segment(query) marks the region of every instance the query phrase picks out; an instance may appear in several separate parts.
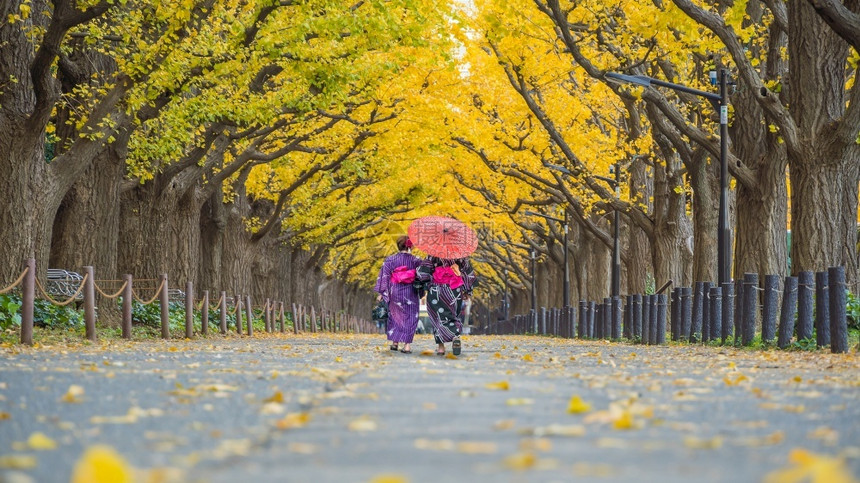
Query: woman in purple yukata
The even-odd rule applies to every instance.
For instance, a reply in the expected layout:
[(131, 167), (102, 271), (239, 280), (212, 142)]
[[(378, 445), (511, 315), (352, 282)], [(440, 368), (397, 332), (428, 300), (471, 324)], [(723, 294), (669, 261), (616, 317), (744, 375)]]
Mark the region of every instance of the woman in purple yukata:
[(419, 293), (412, 285), (415, 278), (415, 269), (422, 263), (419, 258), (411, 254), (412, 243), (407, 236), (400, 236), (397, 241), (397, 245), (399, 252), (386, 258), (380, 271), (374, 290), (379, 293), (378, 300), (384, 300), (389, 307), (389, 317), (387, 337), (392, 343), (390, 349), (395, 351), (399, 349), (402, 353), (411, 353), (411, 346), (418, 323), (419, 313)]
[(429, 256), (422, 261), (416, 272), (416, 278), (420, 281), (427, 283), (427, 309), (428, 315), (434, 328), (434, 339), (437, 344), (436, 355), (445, 355), (445, 343), (451, 342), (453, 355), (459, 355), (461, 351), (461, 339), (463, 302), (469, 299), (476, 281), (476, 276), (473, 268), (467, 258), (457, 259), (452, 260)]

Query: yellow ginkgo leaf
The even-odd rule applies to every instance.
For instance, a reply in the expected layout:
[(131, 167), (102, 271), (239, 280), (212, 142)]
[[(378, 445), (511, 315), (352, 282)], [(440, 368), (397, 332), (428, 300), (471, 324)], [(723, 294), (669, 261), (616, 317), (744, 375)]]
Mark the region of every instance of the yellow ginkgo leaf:
[(612, 426), (615, 429), (623, 430), (630, 429), (634, 429), (636, 426), (632, 412), (625, 410), (621, 412), (619, 417), (613, 421)]
[(133, 481), (132, 471), (124, 459), (112, 447), (100, 445), (88, 449), (76, 464), (72, 474), (71, 483), (124, 483)]
[(402, 475), (394, 474), (382, 474), (373, 477), (370, 481), (372, 483), (407, 483), (409, 482), (408, 478)]
[(488, 383), (484, 386), (488, 389), (497, 390), (509, 390), (510, 386), (508, 381), (498, 381), (500, 382)]
[(529, 398), (511, 398), (506, 400), (506, 404), (509, 406), (513, 406), (532, 405), (534, 402), (534, 400)]
[(268, 398), (263, 401), (265, 403), (283, 403), (284, 399), (283, 395), (281, 391), (276, 391), (272, 396)]
[(305, 426), (310, 419), (310, 414), (303, 412), (301, 413), (291, 413), (283, 418), (278, 420), (275, 424), (277, 428), (283, 430), (297, 428)]
[(535, 361), (534, 360), (531, 354), (525, 354), (522, 358), (522, 360), (529, 362)]
[(573, 414), (585, 413), (591, 410), (591, 405), (583, 401), (580, 396), (572, 396), (569, 402), (568, 409), (567, 408), (568, 413)]
[(803, 449), (795, 448), (790, 453), (788, 459), (791, 464), (789, 468), (773, 471), (764, 477), (764, 483), (790, 483), (808, 481), (815, 483), (853, 483), (857, 481), (846, 466), (844, 459), (816, 454)]
[(14, 454), (10, 455), (0, 456), (0, 469), (30, 469), (36, 467), (37, 463), (36, 457), (32, 455)]
[(524, 470), (532, 467), (537, 463), (537, 459), (534, 453), (516, 453), (505, 458), (504, 463), (505, 466), (511, 469), (518, 470)]
[(81, 386), (72, 384), (74, 385), (70, 385), (67, 391), (61, 398), (62, 402), (73, 403), (80, 403), (82, 399), (81, 398), (84, 394), (85, 390)]
[(366, 432), (377, 431), (378, 426), (376, 422), (370, 419), (363, 418), (359, 418), (352, 421), (348, 424), (348, 428), (350, 431), (361, 432)]
[(27, 445), (32, 449), (37, 450), (51, 450), (56, 449), (57, 443), (53, 440), (44, 434), (40, 432), (35, 432), (30, 435), (27, 441)]

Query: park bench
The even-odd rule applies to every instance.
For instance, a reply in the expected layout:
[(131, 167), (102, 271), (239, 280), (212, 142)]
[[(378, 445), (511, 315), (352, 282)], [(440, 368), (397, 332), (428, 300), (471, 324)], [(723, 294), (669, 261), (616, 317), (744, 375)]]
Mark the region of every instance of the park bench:
[(53, 296), (61, 296), (70, 297), (77, 292), (76, 300), (82, 300), (84, 296), (83, 291), (77, 291), (83, 281), (83, 277), (80, 273), (59, 269), (47, 269), (47, 285), (46, 289), (49, 294)]

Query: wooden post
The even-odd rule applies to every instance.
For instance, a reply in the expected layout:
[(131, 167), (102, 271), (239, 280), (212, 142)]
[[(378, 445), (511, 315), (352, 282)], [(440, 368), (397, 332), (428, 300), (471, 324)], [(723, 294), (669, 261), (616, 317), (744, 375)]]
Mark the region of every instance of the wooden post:
[(797, 339), (802, 340), (811, 339), (813, 334), (813, 314), (814, 272), (810, 271), (799, 272), (798, 279)]
[(285, 313), (284, 304), (281, 300), (281, 302), (279, 302), (279, 315), (280, 333), (284, 333), (285, 331)]
[(227, 331), (227, 313), (226, 292), (222, 290), (221, 294), (220, 307), (220, 327), (221, 333), (226, 335)]
[(237, 335), (243, 335), (242, 318), (242, 304), (243, 306), (242, 296), (237, 294), (235, 297), (236, 326)]
[(264, 325), (264, 329), (267, 333), (272, 332), (270, 325), (270, 313), (271, 315), (270, 299), (266, 298), (263, 313)]
[(317, 332), (316, 319), (316, 313), (315, 309), (312, 305), (311, 308), (311, 314), (310, 318), (311, 330), (312, 334)]
[(88, 276), (84, 288), (84, 312), (86, 336), (87, 339), (94, 342), (97, 340), (96, 327), (95, 297), (94, 278), (94, 267), (85, 265), (84, 270)]
[(168, 287), (168, 281), (167, 274), (162, 274), (161, 277), (162, 284), (161, 285), (161, 292), (159, 293), (161, 317), (161, 321), (162, 339), (170, 339), (169, 326), (169, 310)]
[(246, 304), (245, 308), (247, 317), (246, 316), (247, 326), (247, 336), (253, 336), (253, 319), (254, 321), (253, 313), (253, 309), (250, 295), (246, 295)]
[(847, 312), (847, 300), (845, 278), (845, 270), (844, 266), (828, 268), (829, 292), (829, 321), (831, 340), (831, 353), (844, 353), (848, 351)]
[(293, 332), (294, 334), (298, 334), (298, 313), (297, 306), (294, 301), (291, 306), (292, 306), (292, 314)]
[[(798, 290), (798, 277), (789, 276), (785, 278), (783, 293), (783, 298), (778, 331), (778, 348), (783, 349), (789, 346), (794, 331), (795, 321), (795, 316), (797, 312)], [(798, 326), (800, 322), (798, 319)]]
[(764, 294), (762, 316), (762, 342), (772, 343), (776, 335), (776, 326), (778, 299), (779, 281), (780, 277), (777, 275), (765, 275), (764, 284)]
[(205, 290), (203, 293), (203, 299), (201, 313), (201, 331), (203, 336), (208, 336), (209, 312), (209, 291)]
[(23, 281), (22, 292), (22, 304), (21, 308), (22, 316), (20, 338), (21, 344), (33, 345), (34, 307), (35, 297), (36, 264), (35, 259), (31, 258), (26, 261), (26, 266), (27, 272)]
[(132, 321), (132, 310), (133, 288), (133, 278), (131, 274), (126, 274), (123, 276), (126, 286), (123, 292), (122, 324), (122, 338), (127, 339), (131, 339)]
[(186, 311), (185, 318), (185, 337), (190, 340), (193, 336), (194, 305), (193, 285), (191, 281), (187, 281), (186, 285), (185, 302), (185, 307)]

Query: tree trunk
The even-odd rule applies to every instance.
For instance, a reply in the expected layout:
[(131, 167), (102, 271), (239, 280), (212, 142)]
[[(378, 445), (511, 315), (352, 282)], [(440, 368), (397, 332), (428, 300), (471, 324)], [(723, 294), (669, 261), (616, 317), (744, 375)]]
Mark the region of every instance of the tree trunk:
[[(628, 251), (629, 255), (626, 268), (627, 272), (627, 294), (644, 294), (649, 276), (653, 279), (653, 256), (651, 252), (651, 246), (646, 233), (635, 224), (627, 223), (628, 231)], [(652, 211), (653, 184), (647, 172), (645, 163), (638, 159), (631, 164), (630, 175), (630, 201), (637, 205), (643, 205), (648, 212)]]
[(819, 17), (808, 2), (788, 2), (789, 38), (788, 49), (791, 65), (803, 67), (790, 69), (788, 101), (789, 110), (798, 127), (799, 147), (789, 153), (792, 193), (791, 203), (792, 238), (791, 255), (793, 272), (808, 270), (821, 271), (831, 266), (846, 265), (848, 279), (857, 281), (857, 166), (860, 161), (860, 146), (854, 140), (838, 139), (839, 125), (846, 108), (845, 81), (845, 60), (848, 54), (848, 44), (833, 32)]
[(713, 160), (702, 150), (698, 150), (688, 164), (688, 171), (693, 192), (692, 202), (693, 228), (694, 235), (692, 276), (694, 281), (717, 281), (718, 220), (720, 196), (719, 171), (719, 160)]
[(192, 281), (196, 286), (199, 267), (200, 245), (200, 203), (194, 189), (180, 192), (155, 181), (136, 187), (122, 194), (118, 266), (121, 273), (131, 273), (137, 278), (156, 278), (163, 273), (167, 273), (172, 287), (183, 287), (187, 281)]
[(654, 262), (655, 289), (669, 280), (673, 280), (675, 285), (688, 285), (692, 280), (692, 259), (693, 251), (692, 228), (685, 211), (686, 197), (683, 191), (678, 193), (668, 187), (681, 185), (678, 181), (669, 176), (665, 166), (659, 163), (655, 163), (654, 172), (654, 233), (652, 243)]

